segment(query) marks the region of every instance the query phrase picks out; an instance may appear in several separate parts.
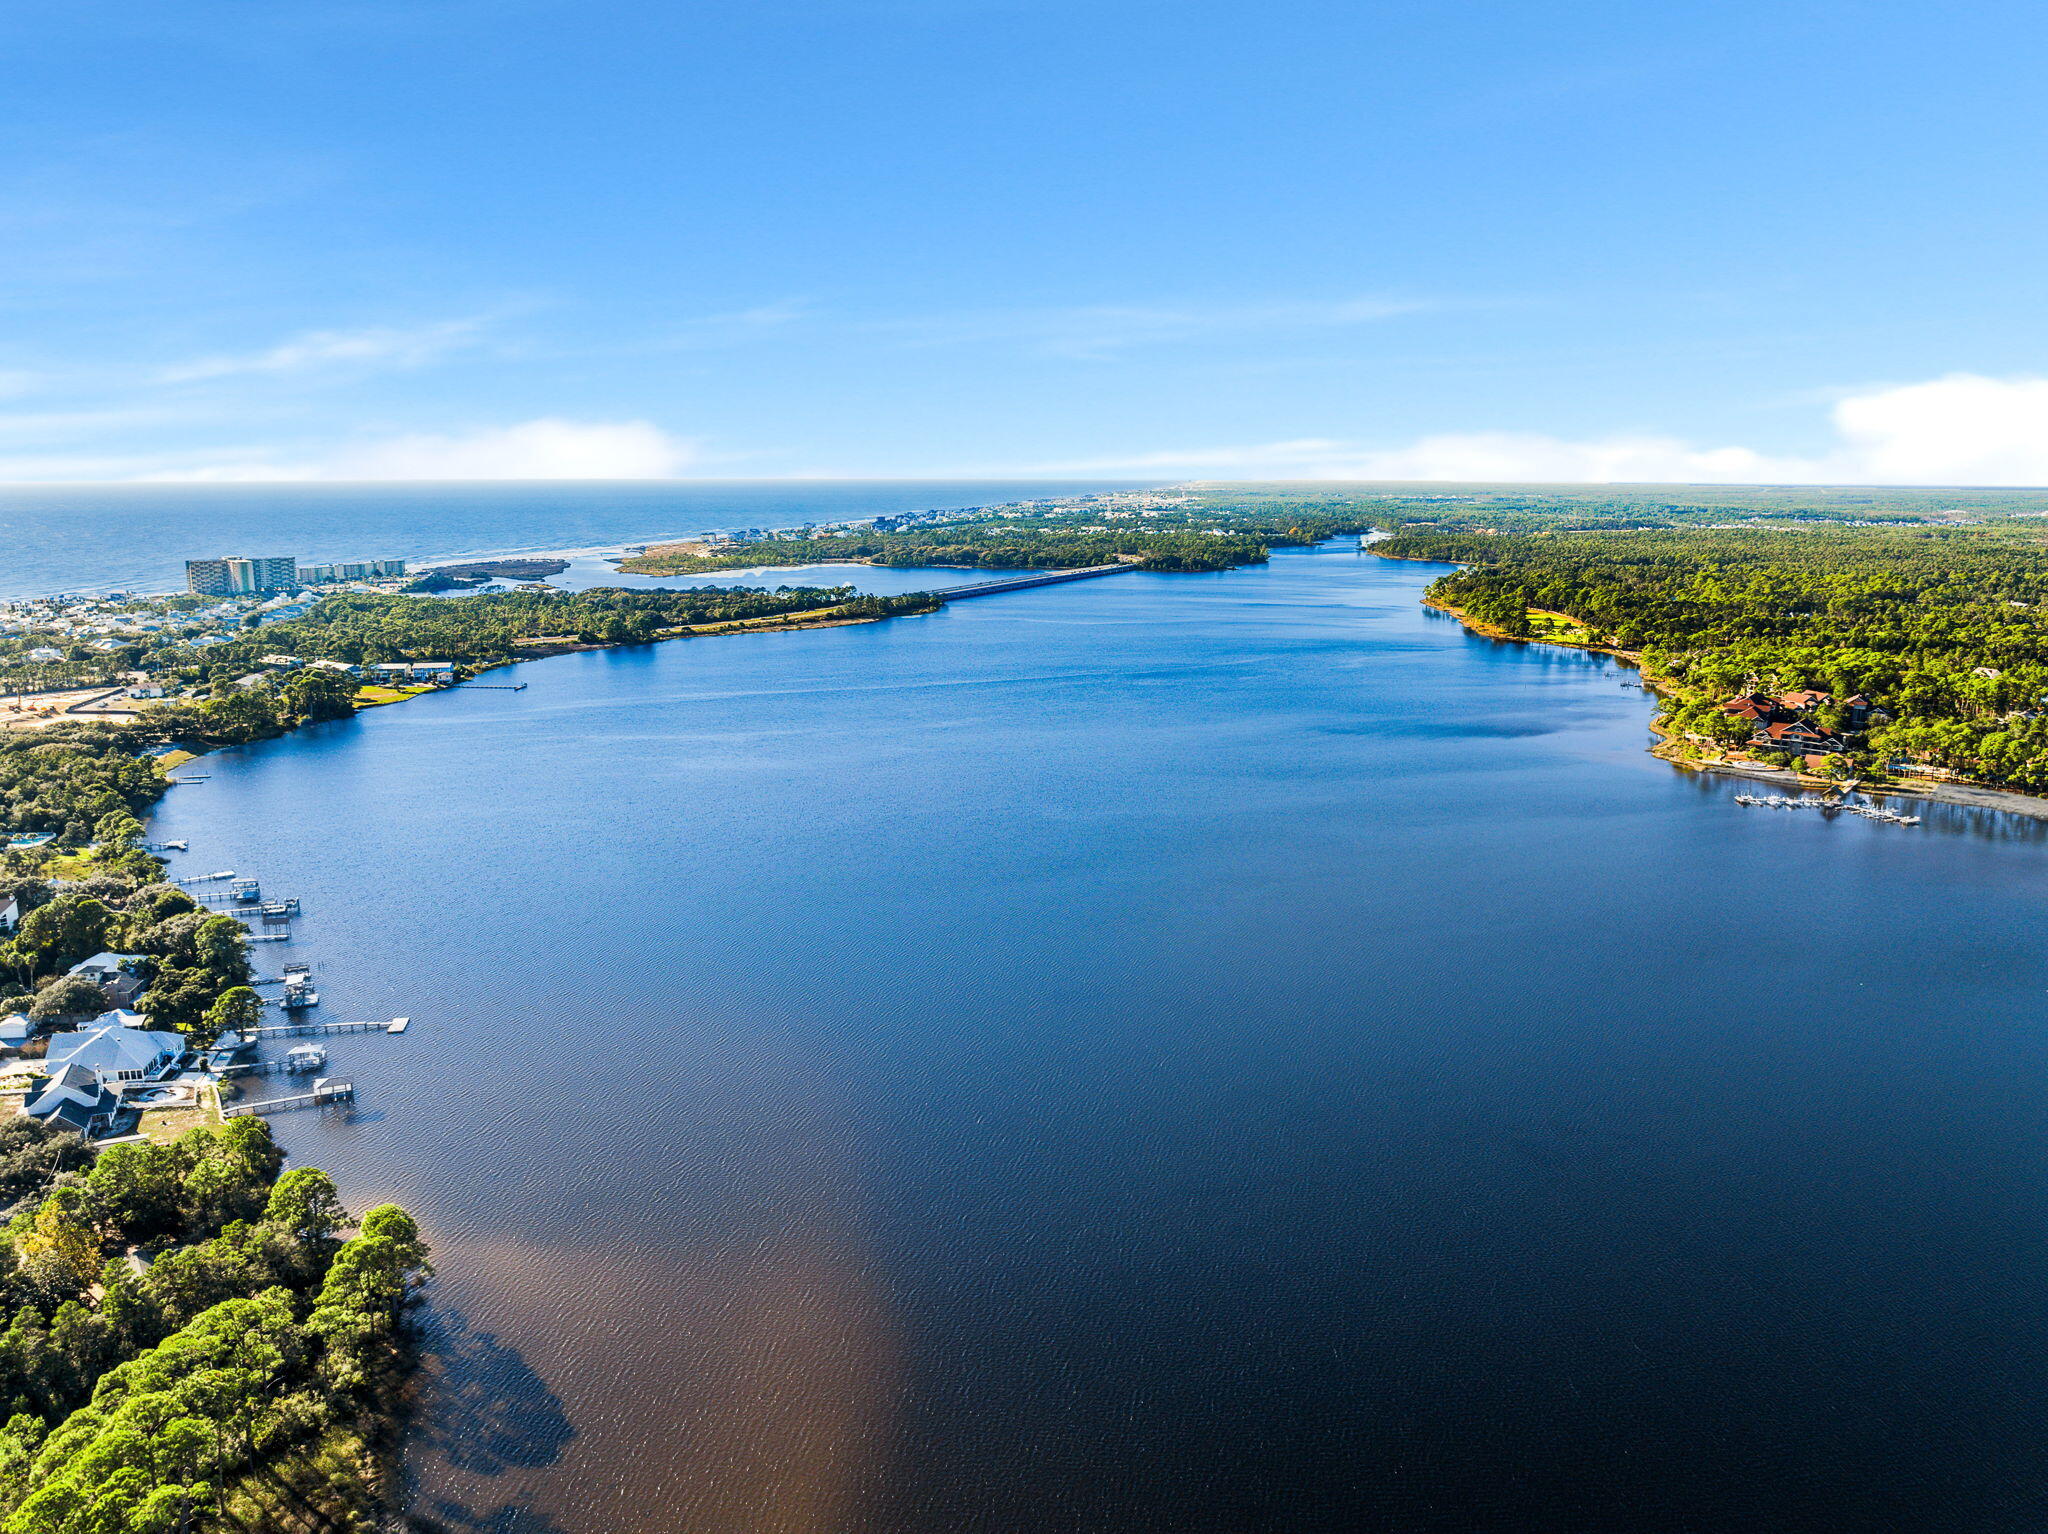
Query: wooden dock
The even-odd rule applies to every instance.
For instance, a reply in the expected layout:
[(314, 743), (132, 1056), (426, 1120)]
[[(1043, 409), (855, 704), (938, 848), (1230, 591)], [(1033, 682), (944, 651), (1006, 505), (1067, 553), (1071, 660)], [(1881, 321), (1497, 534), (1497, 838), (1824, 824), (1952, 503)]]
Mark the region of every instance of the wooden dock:
[(252, 1034), (258, 1038), (273, 1037), (372, 1032), (383, 1032), (389, 1034), (403, 1034), (409, 1025), (410, 1018), (401, 1017), (388, 1020), (374, 1020), (322, 1023), (318, 1022), (291, 1023), (264, 1026), (244, 1031), (245, 1035)]
[(353, 1101), (355, 1094), (354, 1082), (323, 1079), (316, 1082), (311, 1092), (222, 1107), (223, 1118), (259, 1115)]

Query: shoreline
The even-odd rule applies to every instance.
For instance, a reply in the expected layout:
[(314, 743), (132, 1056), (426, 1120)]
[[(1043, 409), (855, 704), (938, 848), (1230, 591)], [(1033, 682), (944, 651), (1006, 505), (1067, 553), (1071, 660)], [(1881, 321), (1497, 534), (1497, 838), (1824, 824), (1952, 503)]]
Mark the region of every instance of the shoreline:
[[(1969, 782), (1940, 783), (1922, 779), (1880, 784), (1855, 781), (1851, 784), (1758, 763), (1698, 757), (1677, 747), (1652, 725), (1656, 741), (1646, 752), (1677, 769), (1743, 777), (1801, 791), (1818, 788), (1876, 796), (1893, 795), (1918, 798), (1962, 807), (1994, 810), (2048, 822), (2048, 797)], [(1680, 685), (1646, 667), (1639, 653), (1550, 637), (1509, 635), (1441, 601), (1424, 596), (1422, 605), (1456, 618), (1468, 631), (1494, 641), (1546, 645), (1608, 656), (1634, 668), (1644, 679), (1644, 691), (1677, 695)], [(1397, 555), (1380, 555), (1385, 558), (1405, 558)]]

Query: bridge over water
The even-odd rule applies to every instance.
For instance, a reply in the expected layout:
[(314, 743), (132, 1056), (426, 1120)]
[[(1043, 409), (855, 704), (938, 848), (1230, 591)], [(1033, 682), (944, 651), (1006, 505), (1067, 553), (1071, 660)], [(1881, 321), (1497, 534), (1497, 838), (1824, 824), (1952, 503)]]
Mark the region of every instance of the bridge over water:
[(957, 587), (937, 589), (930, 593), (935, 598), (947, 602), (1046, 585), (1115, 574), (1139, 568), (1136, 564), (1120, 562), (1094, 567), (1037, 573)]

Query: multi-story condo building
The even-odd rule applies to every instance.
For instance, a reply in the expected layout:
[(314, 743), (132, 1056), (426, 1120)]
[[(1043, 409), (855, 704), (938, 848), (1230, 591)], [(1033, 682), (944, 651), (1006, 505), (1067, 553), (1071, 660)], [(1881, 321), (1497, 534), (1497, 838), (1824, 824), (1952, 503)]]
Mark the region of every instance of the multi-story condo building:
[(378, 579), (402, 576), (407, 572), (404, 560), (374, 560), (300, 566), (297, 571), (298, 582), (303, 585), (324, 584), (345, 581)]
[(229, 557), (186, 561), (188, 588), (194, 594), (218, 596), (248, 595), (288, 590), (297, 583), (296, 563), (292, 556), (274, 557)]

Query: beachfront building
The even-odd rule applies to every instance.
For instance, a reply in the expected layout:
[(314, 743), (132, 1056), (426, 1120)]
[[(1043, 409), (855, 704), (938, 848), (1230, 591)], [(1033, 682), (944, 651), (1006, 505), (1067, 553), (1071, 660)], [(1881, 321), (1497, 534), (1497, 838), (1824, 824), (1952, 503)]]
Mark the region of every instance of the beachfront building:
[(297, 567), (298, 584), (307, 585), (383, 579), (406, 575), (406, 563), (403, 559), (341, 562)]
[(285, 556), (259, 557), (228, 556), (214, 559), (190, 560), (186, 562), (188, 589), (193, 594), (223, 596), (266, 594), (289, 590), (298, 584), (295, 558)]

